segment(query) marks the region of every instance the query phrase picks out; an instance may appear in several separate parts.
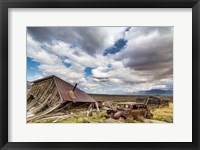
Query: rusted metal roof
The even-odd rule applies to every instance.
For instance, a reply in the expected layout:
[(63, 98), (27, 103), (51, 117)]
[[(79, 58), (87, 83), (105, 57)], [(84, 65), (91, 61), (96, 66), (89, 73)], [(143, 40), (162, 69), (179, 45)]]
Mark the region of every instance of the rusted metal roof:
[[(60, 94), (61, 99), (64, 101), (74, 101), (74, 98), (69, 95), (69, 91), (72, 91), (74, 87), (74, 86), (61, 79), (54, 75), (50, 76), (31, 82), (33, 83), (36, 83), (49, 79), (53, 78), (57, 88)], [(78, 102), (96, 102), (96, 101), (83, 91), (78, 88), (76, 88), (74, 92), (75, 97), (76, 99), (75, 101)]]

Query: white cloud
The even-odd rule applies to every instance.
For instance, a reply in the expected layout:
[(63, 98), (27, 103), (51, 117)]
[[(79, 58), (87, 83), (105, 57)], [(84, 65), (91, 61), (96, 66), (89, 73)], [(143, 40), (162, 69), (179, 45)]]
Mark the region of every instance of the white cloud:
[(61, 63), (61, 61), (58, 56), (57, 56), (53, 54), (49, 53), (43, 49), (42, 49), (40, 44), (38, 42), (34, 41), (33, 40), (30, 36), (31, 35), (27, 35), (27, 56), (32, 58), (36, 61), (43, 64), (47, 64), (56, 65)]
[[(73, 84), (78, 83), (80, 88), (81, 88), (87, 92), (94, 93), (129, 93), (154, 89), (173, 89), (172, 72), (172, 64), (173, 32), (168, 30), (168, 28), (159, 28), (137, 27), (131, 28), (128, 32), (124, 33), (126, 28), (112, 27), (100, 27), (92, 30), (88, 27), (86, 31), (82, 29), (71, 28), (66, 30), (67, 31), (51, 28), (46, 31), (52, 31), (47, 33), (44, 32), (36, 34), (34, 30), (29, 34), (27, 36), (27, 56), (31, 58), (39, 63), (38, 69), (42, 72), (41, 77), (53, 74)], [(120, 38), (124, 38), (128, 41), (125, 49), (122, 50), (114, 55), (103, 56), (103, 51), (114, 44), (114, 42)], [(93, 68), (91, 76), (85, 77), (84, 71), (87, 66)], [(71, 66), (67, 68), (67, 64), (71, 64)], [(63, 34), (68, 32), (68, 35)], [(39, 78), (36, 75), (34, 78)]]

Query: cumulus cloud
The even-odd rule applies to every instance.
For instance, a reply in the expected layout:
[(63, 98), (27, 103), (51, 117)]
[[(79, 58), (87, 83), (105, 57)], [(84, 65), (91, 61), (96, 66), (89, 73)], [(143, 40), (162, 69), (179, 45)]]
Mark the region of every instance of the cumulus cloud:
[(36, 61), (41, 63), (55, 65), (60, 63), (61, 61), (58, 56), (57, 56), (53, 54), (49, 53), (43, 49), (41, 48), (40, 44), (39, 44), (33, 40), (30, 36), (27, 36), (27, 56), (32, 58)]
[[(156, 89), (173, 89), (173, 27), (27, 27), (27, 56), (40, 64), (36, 66), (40, 73), (27, 78), (29, 79), (34, 79), (53, 74), (73, 84), (78, 83), (80, 88), (89, 93), (120, 94), (130, 94), (134, 92)], [(90, 68), (90, 73), (88, 73), (86, 68)], [(118, 41), (126, 41), (123, 43)]]
[(53, 44), (59, 41), (66, 42), (64, 43), (69, 43), (71, 47), (78, 47), (86, 52), (91, 55), (96, 55), (94, 54), (99, 53), (103, 50), (110, 45), (112, 45), (115, 39), (115, 37), (120, 35), (122, 31), (123, 28), (118, 29), (113, 27), (29, 27), (27, 32), (31, 35), (33, 39), (38, 41), (41, 42), (45, 42), (51, 44)]
[(124, 51), (120, 53), (116, 56), (116, 60), (120, 60), (123, 61), (124, 66), (135, 70), (136, 71), (147, 73), (152, 76), (151, 79), (155, 79), (157, 78), (159, 79), (165, 76), (166, 77), (172, 75), (173, 57), (173, 28), (171, 27), (132, 27), (129, 32), (127, 32), (125, 37), (128, 42), (127, 41), (127, 46)]

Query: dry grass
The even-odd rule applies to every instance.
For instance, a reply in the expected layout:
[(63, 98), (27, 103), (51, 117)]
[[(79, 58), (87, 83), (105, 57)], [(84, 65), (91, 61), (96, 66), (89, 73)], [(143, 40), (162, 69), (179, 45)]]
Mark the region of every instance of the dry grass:
[(60, 123), (103, 123), (107, 120), (106, 119), (105, 117), (93, 117), (90, 116), (86, 117), (72, 117), (65, 119), (64, 118), (61, 122), (60, 120)]
[[(105, 112), (99, 112), (97, 113), (96, 113), (91, 114), (93, 115), (87, 116), (83, 113), (77, 113), (77, 114), (61, 116), (52, 118), (44, 118), (30, 121), (30, 123), (55, 123), (53, 122), (60, 123), (145, 123), (145, 119), (142, 117), (138, 117), (137, 121), (131, 118), (127, 118), (126, 120), (123, 118), (121, 118), (117, 120), (110, 118), (105, 118)], [(153, 114), (153, 118), (151, 119), (156, 120), (171, 123), (173, 122), (173, 103), (170, 103), (168, 108), (168, 106), (167, 106), (159, 108), (152, 108), (151, 111)]]
[[(45, 120), (45, 118), (37, 120), (33, 120), (32, 123), (55, 123), (53, 122), (60, 123), (140, 123), (144, 122), (143, 117), (138, 117), (138, 119), (136, 120), (132, 119), (134, 118), (129, 118), (125, 119), (121, 117), (122, 118), (116, 119), (110, 118), (106, 118), (100, 114), (101, 115), (93, 116), (75, 116), (73, 115), (65, 118), (59, 119), (55, 117), (56, 118), (46, 118)], [(29, 123), (31, 123), (30, 121)]]
[(98, 113), (96, 113), (92, 116), (87, 116), (80, 113), (78, 114), (66, 115), (62, 117), (63, 116), (57, 116), (48, 118), (44, 118), (36, 120), (33, 120), (28, 123), (102, 123), (106, 122), (106, 118), (104, 116), (101, 112)]
[(173, 123), (173, 103), (171, 103), (170, 102), (169, 107), (165, 107), (157, 108), (152, 109), (151, 111), (153, 114), (153, 118), (151, 118), (159, 121), (162, 121), (170, 123)]
[(142, 123), (138, 120), (134, 120), (133, 118), (126, 118), (125, 123)]

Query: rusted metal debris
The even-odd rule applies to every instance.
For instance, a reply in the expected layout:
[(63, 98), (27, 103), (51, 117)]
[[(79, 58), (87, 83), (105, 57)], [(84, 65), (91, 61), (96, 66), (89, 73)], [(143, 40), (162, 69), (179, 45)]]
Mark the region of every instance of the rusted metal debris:
[(107, 112), (107, 116), (105, 117), (111, 117), (115, 119), (119, 119), (121, 117), (126, 118), (124, 119), (129, 118), (137, 119), (138, 117), (142, 117), (150, 119), (153, 115), (148, 108), (147, 105), (143, 104), (144, 103), (129, 102), (126, 102), (122, 103), (118, 103), (117, 108), (118, 109), (108, 109)]

